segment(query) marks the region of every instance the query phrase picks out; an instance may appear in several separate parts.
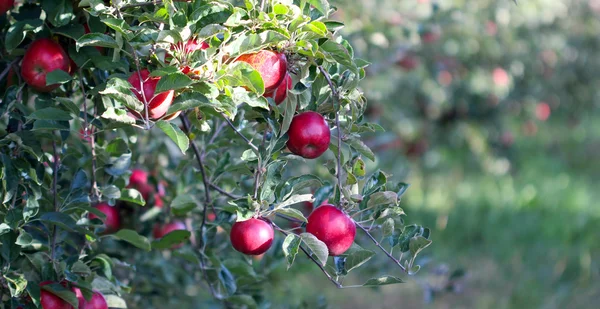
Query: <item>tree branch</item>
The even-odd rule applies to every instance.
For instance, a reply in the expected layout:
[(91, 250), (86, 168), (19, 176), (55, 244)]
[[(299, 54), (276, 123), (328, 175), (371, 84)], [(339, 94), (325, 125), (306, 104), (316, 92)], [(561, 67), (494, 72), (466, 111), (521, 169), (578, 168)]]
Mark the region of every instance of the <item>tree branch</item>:
[[(59, 159), (56, 142), (53, 137), (52, 145), (53, 151), (53, 177), (52, 186), (53, 200), (54, 212), (59, 212), (58, 198), (57, 185), (58, 179)], [(54, 223), (52, 230), (51, 237), (51, 253), (50, 255), (53, 267), (56, 271), (55, 265), (56, 267), (55, 259), (57, 228)]]
[[(343, 288), (343, 285), (332, 277), (322, 265), (304, 248), (300, 245), (299, 247), (309, 259), (315, 263), (330, 281), (338, 288)], [(275, 229), (281, 233), (286, 236), (290, 234), (277, 226), (276, 224), (272, 223)]]
[(209, 186), (221, 194), (226, 196), (232, 199), (239, 199), (243, 197), (228, 192), (216, 185), (212, 183), (210, 183)]
[(336, 110), (336, 115), (335, 119), (336, 123), (336, 126), (338, 130), (337, 139), (337, 146), (338, 150), (337, 157), (337, 180), (338, 188), (340, 192), (340, 196), (342, 196), (342, 179), (341, 172), (342, 174), (341, 157), (341, 150), (342, 130), (340, 124), (339, 117), (339, 113), (341, 109), (341, 104), (339, 100), (339, 94), (328, 73), (322, 66), (318, 66), (318, 68), (325, 78), (332, 92), (332, 95), (336, 104), (337, 102), (337, 109), (335, 105), (333, 106)]
[(400, 260), (395, 258), (392, 254), (385, 249), (370, 233), (369, 230), (360, 224), (355, 222), (355, 225), (365, 233), (379, 249), (385, 253), (392, 261), (400, 267), (402, 271), (408, 273), (407, 269), (402, 265)]
[(222, 116), (226, 121), (230, 127), (234, 130), (236, 134), (246, 141), (246, 142), (253, 150), (257, 155), (257, 157), (259, 153), (259, 149), (247, 138), (243, 135), (227, 117), (225, 114), (221, 113)]

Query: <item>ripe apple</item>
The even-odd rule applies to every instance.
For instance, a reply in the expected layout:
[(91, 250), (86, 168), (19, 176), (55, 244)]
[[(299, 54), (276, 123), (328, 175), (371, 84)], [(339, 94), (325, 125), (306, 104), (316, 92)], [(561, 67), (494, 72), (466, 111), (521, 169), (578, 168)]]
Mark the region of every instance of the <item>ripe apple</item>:
[(327, 204), (317, 208), (311, 213), (307, 219), (306, 231), (325, 243), (329, 251), (329, 256), (336, 256), (341, 254), (351, 247), (355, 237), (356, 231), (356, 226), (352, 219), (342, 211), (331, 204)]
[(79, 303), (78, 308), (81, 309), (108, 309), (107, 303), (104, 297), (100, 292), (96, 291), (93, 292), (92, 298), (88, 301), (85, 299), (80, 289), (73, 286), (72, 291), (75, 293)]
[[(106, 203), (99, 203), (94, 207), (99, 210), (107, 216), (104, 222), (106, 229), (105, 233), (115, 232), (120, 229), (120, 225), (121, 225), (119, 212), (117, 206), (113, 207)], [(91, 213), (89, 215), (89, 219), (100, 219), (95, 214)]]
[(395, 63), (406, 71), (411, 71), (418, 67), (420, 63), (419, 58), (411, 54), (408, 54), (403, 56), (395, 62)]
[(247, 255), (259, 255), (264, 253), (271, 247), (274, 236), (274, 230), (272, 225), (261, 219), (252, 218), (245, 221), (240, 221), (233, 224), (230, 234), (230, 240), (235, 250)]
[[(73, 309), (73, 307), (66, 301), (62, 299), (56, 295), (48, 291), (41, 289), (40, 300), (41, 305), (43, 309)], [(44, 281), (39, 284), (41, 287), (45, 285), (56, 283), (51, 281)]]
[(273, 98), (276, 104), (277, 105), (281, 104), (287, 97), (288, 93), (288, 89), (289, 90), (293, 88), (293, 82), (291, 77), (288, 72), (287, 74), (286, 72), (284, 80), (276, 89), (272, 91), (266, 92), (263, 96), (267, 98)]
[(207, 219), (210, 223), (211, 222), (215, 221), (216, 217), (217, 217), (215, 213), (211, 211), (211, 213), (210, 211), (207, 215)]
[(283, 81), (287, 72), (287, 60), (285, 54), (267, 50), (262, 50), (256, 53), (246, 54), (240, 56), (235, 60), (248, 63), (256, 70), (260, 73), (264, 83), (265, 92), (274, 91)]
[(142, 184), (147, 184), (148, 182), (148, 173), (145, 171), (141, 169), (133, 169), (131, 175), (129, 179), (129, 185), (133, 186), (144, 183)]
[(163, 208), (164, 204), (164, 203), (161, 197), (158, 193), (155, 193), (154, 196), (154, 207), (161, 208)]
[(288, 131), (289, 138), (287, 142), (288, 149), (293, 153), (309, 159), (313, 159), (319, 157), (328, 149), (330, 141), (330, 128), (322, 115), (313, 111), (309, 111), (297, 115), (293, 118)]
[[(135, 70), (128, 79), (129, 83), (135, 88), (131, 89), (140, 101), (144, 103), (144, 95), (148, 106), (149, 118), (155, 120), (160, 118), (165, 115), (165, 114), (171, 105), (174, 97), (174, 91), (171, 90), (155, 94), (156, 87), (161, 78), (162, 77), (152, 77), (147, 69), (142, 69), (139, 74)], [(141, 118), (145, 117), (146, 113), (144, 108), (142, 111), (143, 116), (137, 112), (130, 110), (136, 117)], [(140, 81), (143, 86), (143, 96), (140, 85)], [(141, 75), (141, 81), (139, 80)]]
[(2, 15), (6, 13), (8, 11), (13, 8), (15, 0), (0, 0), (0, 15)]
[[(177, 220), (163, 225), (156, 224), (154, 227), (153, 232), (153, 236), (155, 239), (159, 239), (163, 237), (169, 233), (176, 230), (185, 230), (187, 229), (185, 223)], [(170, 248), (175, 249), (182, 247), (183, 243), (179, 244), (175, 244)]]
[(21, 69), (21, 74), (26, 83), (30, 85), (34, 89), (40, 92), (49, 92), (59, 87), (60, 84), (46, 85), (46, 75), (55, 70), (62, 70), (66, 72), (70, 72), (70, 59), (64, 49), (57, 43), (47, 38), (43, 38), (35, 41), (29, 46), (22, 60)]

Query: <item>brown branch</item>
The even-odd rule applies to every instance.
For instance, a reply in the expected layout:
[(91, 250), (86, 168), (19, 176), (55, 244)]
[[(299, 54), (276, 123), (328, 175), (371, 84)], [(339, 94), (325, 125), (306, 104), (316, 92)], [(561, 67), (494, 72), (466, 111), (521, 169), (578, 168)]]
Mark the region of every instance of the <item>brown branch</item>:
[(402, 271), (408, 273), (407, 269), (402, 265), (399, 259), (397, 259), (380, 244), (370, 233), (369, 230), (360, 224), (355, 222), (355, 225), (365, 233), (379, 249), (385, 253), (392, 261), (400, 267)]
[[(309, 259), (315, 263), (330, 281), (338, 288), (343, 288), (343, 285), (332, 277), (322, 265), (304, 248), (300, 245), (299, 247)], [(277, 226), (276, 224), (272, 223), (272, 224), (277, 231), (281, 232), (281, 233), (286, 236), (290, 234)]]
[(336, 112), (335, 116), (336, 126), (338, 130), (337, 139), (337, 146), (338, 150), (337, 157), (337, 180), (338, 188), (340, 192), (340, 198), (342, 195), (342, 179), (341, 172), (342, 174), (341, 155), (341, 150), (342, 130), (340, 124), (339, 117), (339, 113), (341, 109), (341, 104), (339, 98), (339, 94), (331, 79), (330, 75), (328, 73), (322, 66), (318, 66), (318, 68), (325, 78), (332, 92), (333, 99), (337, 104), (337, 109), (335, 105), (334, 106)]
[(236, 195), (228, 192), (216, 185), (212, 183), (210, 183), (209, 186), (221, 194), (226, 196), (232, 199), (238, 199), (242, 198), (242, 196)]

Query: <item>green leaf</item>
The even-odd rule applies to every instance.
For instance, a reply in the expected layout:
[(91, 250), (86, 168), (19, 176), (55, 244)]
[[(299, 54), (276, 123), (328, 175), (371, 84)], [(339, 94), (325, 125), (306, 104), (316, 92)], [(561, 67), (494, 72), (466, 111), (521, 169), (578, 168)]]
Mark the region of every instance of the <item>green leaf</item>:
[(324, 15), (327, 16), (330, 9), (330, 6), (328, 1), (326, 0), (307, 0), (307, 2), (313, 6)]
[(287, 269), (288, 269), (292, 266), (296, 256), (299, 250), (302, 239), (298, 236), (295, 234), (288, 234), (285, 239), (282, 245), (282, 249), (287, 261)]
[(194, 209), (198, 206), (198, 202), (192, 195), (188, 194), (179, 194), (171, 203), (171, 211), (177, 216), (182, 216)]
[(0, 223), (0, 236), (5, 234), (11, 231), (11, 227), (8, 224), (4, 223)]
[(264, 93), (264, 82), (259, 72), (246, 62), (238, 61), (228, 66), (227, 71), (227, 75), (223, 77), (228, 81), (228, 85), (234, 87), (238, 86), (247, 88), (251, 91), (261, 95)]
[(90, 267), (81, 261), (76, 261), (71, 267), (71, 272), (72, 272), (81, 276), (85, 276), (83, 277), (90, 276), (92, 273)]
[(23, 274), (17, 274), (10, 272), (3, 276), (6, 280), (6, 282), (10, 291), (10, 295), (13, 297), (18, 297), (24, 292), (26, 288), (28, 283), (27, 280)]
[(304, 222), (308, 222), (307, 220), (302, 213), (302, 212), (296, 209), (292, 208), (282, 208), (276, 210), (276, 213), (282, 214), (289, 217), (300, 220)]
[(55, 70), (51, 72), (49, 72), (46, 76), (46, 85), (64, 84), (72, 80), (73, 78), (70, 74), (62, 70)]
[(192, 79), (186, 75), (178, 71), (178, 72), (174, 73), (161, 77), (155, 89), (155, 93), (160, 93), (171, 90), (176, 90), (187, 87), (193, 83)]
[(191, 233), (186, 230), (174, 230), (161, 238), (152, 242), (152, 249), (156, 249), (161, 250), (170, 248), (174, 245), (180, 244), (185, 241), (191, 237)]
[(379, 286), (386, 285), (395, 284), (405, 282), (401, 279), (396, 277), (390, 276), (381, 276), (383, 277), (373, 278), (370, 279), (361, 286), (366, 287)]
[(116, 49), (120, 47), (116, 40), (109, 35), (98, 33), (90, 33), (84, 35), (77, 40), (76, 47), (78, 52), (81, 47), (88, 46), (96, 46), (103, 47), (112, 48)]
[(176, 125), (172, 123), (165, 121), (160, 121), (155, 124), (170, 138), (175, 142), (178, 146), (184, 155), (189, 147), (189, 140), (186, 134)]
[(42, 289), (48, 291), (53, 294), (64, 300), (70, 304), (75, 308), (78, 308), (78, 300), (75, 294), (75, 293), (68, 289), (57, 283), (52, 283), (54, 284), (50, 284), (42, 286)]
[(105, 90), (99, 92), (100, 94), (105, 95), (111, 98), (125, 106), (130, 108), (136, 111), (141, 112), (144, 108), (144, 104), (133, 95), (132, 89), (132, 85), (128, 81), (118, 78), (111, 78), (108, 82)]
[(346, 272), (350, 272), (354, 269), (359, 267), (371, 259), (375, 254), (375, 252), (368, 250), (361, 249), (352, 253), (346, 257), (345, 266), (345, 268)]
[(313, 235), (309, 233), (301, 233), (300, 236), (302, 240), (308, 247), (316, 257), (320, 264), (324, 266), (326, 264), (329, 253), (327, 246)]
[(100, 189), (101, 192), (103, 196), (109, 199), (119, 199), (121, 196), (121, 192), (118, 187), (117, 187), (114, 185), (109, 185), (105, 187)]
[(245, 89), (241, 87), (236, 87), (233, 89), (232, 98), (233, 102), (237, 105), (243, 104), (247, 104), (252, 107), (256, 107), (261, 108), (268, 110), (269, 108), (268, 102), (266, 98), (253, 92), (250, 92)]
[(51, 1), (45, 0), (47, 1), (42, 1), (42, 9), (46, 12), (47, 16), (46, 18), (53, 26), (58, 27), (67, 25), (72, 20), (74, 16), (73, 11), (73, 6), (72, 1), (68, 0), (57, 0)]
[(103, 118), (121, 123), (128, 124), (135, 124), (136, 120), (132, 117), (128, 115), (127, 111), (118, 109), (116, 109), (113, 107), (108, 107), (101, 116)]
[(107, 303), (107, 307), (112, 308), (128, 308), (126, 303), (125, 300), (118, 296), (113, 294), (109, 294), (111, 295), (104, 295), (105, 299)]
[(9, 51), (13, 50), (19, 46), (26, 36), (27, 32), (31, 31), (36, 32), (42, 29), (43, 25), (43, 20), (39, 18), (30, 19), (17, 22), (11, 26), (8, 30), (6, 34), (5, 41), (5, 48)]
[(28, 233), (26, 231), (22, 230), (17, 238), (16, 242), (15, 243), (20, 246), (26, 246), (30, 245), (33, 241), (33, 237)]
[(288, 178), (285, 182), (281, 182), (278, 186), (277, 191), (277, 198), (285, 198), (292, 193), (301, 191), (306, 188), (317, 187), (321, 187), (323, 184), (321, 180), (316, 176), (309, 174)]
[(369, 200), (367, 203), (367, 208), (372, 208), (380, 206), (393, 205), (397, 205), (398, 199), (397, 193), (392, 191), (384, 191), (382, 192), (378, 192), (371, 194)]
[(231, 273), (225, 266), (226, 265), (221, 265), (221, 267), (218, 273), (218, 276), (219, 280), (225, 289), (228, 295), (233, 295), (237, 289), (237, 285), (235, 279)]
[(394, 219), (392, 218), (387, 218), (382, 225), (382, 233), (384, 237), (386, 237), (390, 236), (394, 233), (395, 223)]
[(40, 218), (41, 221), (46, 222), (57, 225), (66, 230), (72, 232), (76, 232), (77, 224), (75, 220), (67, 214), (59, 212), (50, 212), (43, 214)]
[(141, 193), (135, 189), (130, 188), (128, 189), (126, 188), (121, 191), (121, 196), (117, 199), (124, 201), (136, 204), (141, 206), (145, 206), (146, 202), (143, 197)]
[(291, 205), (309, 201), (313, 202), (313, 195), (311, 194), (299, 194), (297, 195), (293, 195), (284, 201), (280, 203), (274, 207), (274, 210), (277, 210), (285, 208)]
[(209, 106), (213, 105), (206, 96), (197, 92), (185, 92), (178, 96), (170, 107), (166, 114), (169, 115), (176, 112), (191, 109), (198, 107), (205, 106)]
[(419, 251), (420, 252), (427, 247), (432, 243), (432, 241), (422, 236), (418, 236), (411, 238), (409, 244), (409, 249), (413, 257), (418, 255)]
[(120, 229), (117, 233), (110, 235), (116, 238), (127, 242), (143, 250), (147, 251), (151, 251), (151, 245), (149, 241), (146, 237), (140, 235), (135, 231), (128, 229)]
[(34, 112), (27, 117), (30, 119), (43, 120), (47, 120), (68, 121), (73, 119), (70, 114), (66, 111), (53, 107), (49, 107), (38, 110)]
[(349, 138), (344, 142), (346, 143), (350, 146), (357, 150), (360, 153), (369, 159), (374, 162), (375, 160), (375, 156), (371, 149), (361, 140), (355, 137), (351, 136), (349, 136)]

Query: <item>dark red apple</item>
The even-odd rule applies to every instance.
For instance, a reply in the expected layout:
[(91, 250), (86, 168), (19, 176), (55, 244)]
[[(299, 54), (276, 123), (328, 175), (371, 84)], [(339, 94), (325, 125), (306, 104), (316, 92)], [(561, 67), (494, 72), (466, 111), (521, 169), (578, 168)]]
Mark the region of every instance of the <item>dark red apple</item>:
[(2, 15), (14, 7), (14, 0), (0, 0), (0, 15)]
[(154, 196), (154, 207), (161, 208), (163, 208), (164, 204), (164, 202), (161, 197), (158, 193), (155, 193)]
[[(41, 305), (43, 309), (73, 309), (73, 307), (66, 301), (62, 299), (56, 295), (48, 291), (41, 289), (40, 300)], [(39, 284), (41, 287), (45, 285), (56, 283), (51, 281), (44, 281)]]
[(306, 231), (314, 236), (326, 244), (329, 251), (329, 256), (336, 256), (342, 254), (349, 249), (354, 241), (356, 230), (355, 224), (351, 218), (341, 210), (330, 204), (326, 204), (317, 208), (311, 213), (307, 219)]
[(235, 60), (248, 63), (256, 70), (260, 73), (264, 83), (265, 92), (274, 91), (283, 81), (287, 72), (287, 60), (285, 54), (267, 50), (262, 50), (256, 53), (246, 54), (240, 56)]
[(133, 169), (131, 175), (129, 179), (129, 185), (146, 184), (148, 183), (148, 174), (146, 171), (139, 169)]
[[(185, 223), (177, 220), (163, 225), (156, 224), (154, 227), (153, 232), (153, 236), (155, 239), (159, 239), (163, 237), (169, 233), (176, 230), (187, 230)], [(170, 248), (175, 249), (182, 247), (183, 243), (179, 244), (175, 244)]]
[(272, 225), (261, 219), (252, 218), (248, 220), (237, 222), (233, 224), (230, 235), (230, 240), (235, 250), (247, 255), (259, 255), (264, 253), (271, 247), (274, 236), (274, 230)]
[(78, 309), (108, 309), (107, 303), (103, 295), (99, 291), (94, 291), (92, 297), (89, 301), (85, 299), (80, 289), (73, 286), (72, 291), (75, 293), (79, 303)]
[[(148, 110), (150, 119), (155, 120), (164, 116), (171, 105), (174, 97), (174, 91), (171, 90), (155, 94), (156, 87), (161, 78), (162, 77), (152, 77), (147, 69), (143, 69), (139, 73), (136, 71), (132, 73), (128, 79), (129, 83), (133, 86), (132, 91), (141, 102), (147, 102)], [(142, 111), (142, 115), (132, 110), (130, 110), (136, 117), (141, 118), (145, 117), (146, 113), (144, 108)], [(142, 96), (142, 91), (143, 88), (143, 95)]]
[(313, 111), (309, 111), (297, 115), (293, 118), (288, 132), (289, 138), (287, 142), (288, 149), (293, 153), (308, 159), (313, 159), (319, 157), (328, 149), (330, 141), (330, 128), (322, 115)]
[(284, 79), (284, 81), (273, 91), (265, 92), (264, 97), (269, 98), (273, 98), (276, 104), (277, 105), (281, 104), (287, 97), (288, 93), (288, 89), (289, 90), (293, 88), (293, 82), (291, 76), (287, 72)]
[(420, 63), (419, 59), (415, 56), (410, 54), (407, 54), (400, 58), (396, 63), (396, 64), (402, 68), (407, 71), (411, 71), (418, 67)]
[[(105, 233), (115, 232), (115, 231), (119, 230), (121, 225), (119, 212), (116, 206), (113, 207), (106, 203), (100, 203), (94, 207), (99, 210), (106, 215), (106, 219), (103, 221), (106, 227)], [(89, 219), (100, 219), (95, 214), (91, 213), (89, 215)]]
[(55, 70), (62, 70), (66, 72), (70, 72), (70, 59), (64, 49), (57, 43), (47, 38), (43, 38), (35, 41), (28, 48), (22, 60), (21, 69), (21, 74), (26, 83), (39, 92), (49, 92), (59, 87), (60, 84), (46, 85), (46, 75)]

